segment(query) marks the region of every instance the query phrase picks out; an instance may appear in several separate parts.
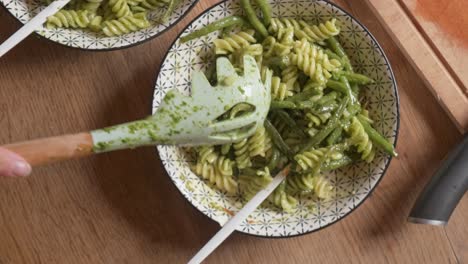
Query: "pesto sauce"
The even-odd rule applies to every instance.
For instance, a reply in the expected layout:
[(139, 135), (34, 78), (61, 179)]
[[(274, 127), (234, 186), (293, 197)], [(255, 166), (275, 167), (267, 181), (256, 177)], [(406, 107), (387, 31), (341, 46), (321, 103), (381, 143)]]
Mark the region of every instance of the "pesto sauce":
[(93, 147), (94, 150), (97, 151), (105, 151), (111, 147), (114, 143), (114, 141), (112, 140), (105, 142), (100, 142)]

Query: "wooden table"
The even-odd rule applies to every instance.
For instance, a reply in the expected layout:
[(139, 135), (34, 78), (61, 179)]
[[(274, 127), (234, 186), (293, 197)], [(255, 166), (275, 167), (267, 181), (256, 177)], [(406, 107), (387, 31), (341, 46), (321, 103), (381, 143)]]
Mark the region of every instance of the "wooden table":
[[(186, 202), (167, 176), (153, 148), (123, 151), (36, 169), (33, 175), (26, 179), (0, 179), (0, 263), (184, 263), (219, 229), (218, 225), (204, 216)], [(336, 2), (352, 13), (374, 33), (389, 57), (398, 81), (401, 104), (401, 127), (398, 145), (400, 157), (392, 162), (387, 174), (371, 197), (352, 214), (333, 226), (312, 234), (288, 239), (264, 239), (235, 233), (208, 259), (208, 263), (468, 263), (468, 196), (464, 196), (446, 228), (409, 224), (406, 218), (419, 192), (430, 177), (445, 154), (461, 137), (435, 100), (366, 6), (360, 0), (341, 0)], [(78, 132), (144, 117), (150, 113), (153, 85), (160, 62), (173, 39), (191, 19), (215, 2), (204, 0), (177, 26), (162, 37), (133, 48), (121, 51), (94, 53), (66, 48), (32, 36), (0, 60), (0, 143), (5, 143), (66, 133)], [(0, 42), (14, 32), (19, 25), (6, 11), (0, 10)]]

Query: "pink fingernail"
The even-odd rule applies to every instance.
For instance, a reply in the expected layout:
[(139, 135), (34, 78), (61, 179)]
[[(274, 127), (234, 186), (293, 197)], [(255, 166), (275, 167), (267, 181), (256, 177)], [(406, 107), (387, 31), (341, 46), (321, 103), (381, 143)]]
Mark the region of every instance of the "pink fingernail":
[(32, 170), (31, 166), (27, 163), (23, 161), (16, 161), (14, 165), (13, 172), (14, 175), (20, 177), (24, 177), (29, 175), (32, 171)]

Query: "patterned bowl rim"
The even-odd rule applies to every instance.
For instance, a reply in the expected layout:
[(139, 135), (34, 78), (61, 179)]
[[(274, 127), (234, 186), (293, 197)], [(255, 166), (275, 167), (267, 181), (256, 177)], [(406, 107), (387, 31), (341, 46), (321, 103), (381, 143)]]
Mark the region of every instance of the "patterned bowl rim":
[[(112, 51), (130, 48), (144, 43), (148, 41), (152, 40), (160, 36), (169, 30), (178, 23), (185, 18), (188, 13), (190, 13), (193, 8), (197, 5), (200, 0), (194, 0), (187, 10), (176, 20), (171, 24), (163, 30), (154, 35), (140, 41), (126, 45), (118, 47), (110, 48), (86, 48), (71, 46), (48, 38), (39, 34), (35, 31), (32, 33), (36, 36), (39, 36), (40, 38), (45, 39), (58, 45), (69, 48), (74, 49), (85, 51), (99, 52)], [(14, 15), (10, 11), (5, 5), (4, 3), (0, 1), (0, 6), (2, 6), (7, 12), (12, 17), (22, 26), (25, 24), (22, 22)], [(172, 46), (174, 44), (171, 44), (171, 48)], [(179, 34), (177, 38), (179, 38)]]
[[(338, 9), (355, 21), (370, 37), (375, 43), (382, 55), (391, 75), (392, 83), (393, 84), (396, 104), (396, 127), (395, 140), (393, 146), (396, 147), (398, 141), (400, 125), (400, 103), (397, 83), (396, 82), (394, 73), (389, 61), (383, 49), (377, 40), (363, 24), (347, 11), (336, 4), (326, 0), (319, 0), (327, 3)], [(378, 186), (385, 175), (393, 158), (391, 155), (375, 185), (358, 204), (348, 212), (335, 221), (332, 222), (313, 230), (302, 233), (282, 236), (268, 236), (249, 233), (236, 229), (235, 232), (255, 237), (271, 239), (280, 239), (297, 237), (310, 234), (319, 231), (336, 223), (337, 223), (345, 218), (361, 206), (371, 195)], [(161, 69), (170, 51), (187, 29), (189, 27), (197, 20), (215, 7), (229, 1), (227, 0), (223, 0), (209, 7), (190, 21), (181, 31), (170, 45), (160, 64), (159, 69)], [(218, 224), (218, 222), (204, 214), (193, 204), (186, 199), (180, 189), (176, 185), (175, 181), (170, 177), (169, 177), (173, 185), (185, 202), (187, 203), (199, 213), (214, 222)], [(159, 78), (159, 74), (158, 74), (155, 81), (155, 87)], [(159, 159), (160, 165), (165, 167), (161, 159)], [(161, 156), (157, 148), (155, 148), (159, 156)], [(154, 109), (154, 102), (151, 107)], [(166, 169), (165, 170), (168, 176)]]

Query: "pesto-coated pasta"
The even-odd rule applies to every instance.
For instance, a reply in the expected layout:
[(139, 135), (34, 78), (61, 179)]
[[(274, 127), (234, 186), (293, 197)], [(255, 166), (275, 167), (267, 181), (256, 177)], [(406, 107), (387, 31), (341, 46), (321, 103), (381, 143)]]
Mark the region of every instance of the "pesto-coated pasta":
[[(179, 2), (178, 0), (71, 0), (64, 8), (53, 15), (47, 18), (45, 25), (48, 29), (59, 28), (88, 29), (91, 31), (99, 33), (109, 37), (125, 34), (147, 28), (151, 25), (147, 18), (146, 10), (166, 9), (160, 21), (165, 22), (173, 11), (175, 7)], [(50, 4), (53, 0), (41, 0), (46, 5)]]
[(355, 145), (359, 153), (361, 153), (361, 158), (369, 163), (374, 159), (375, 153), (372, 142), (369, 137), (360, 121), (355, 117), (353, 117), (350, 125), (347, 131), (350, 135), (350, 139), (351, 143)]
[(116, 36), (125, 34), (130, 32), (134, 32), (149, 26), (149, 22), (146, 18), (146, 13), (139, 13), (132, 16), (128, 16), (113, 20), (107, 21), (102, 22), (102, 29), (103, 33), (107, 36)]
[(86, 10), (81, 10), (77, 11), (71, 10), (60, 10), (54, 15), (47, 18), (46, 27), (49, 28), (63, 27), (64, 28), (84, 28), (88, 27), (88, 26), (91, 21), (92, 14), (91, 14)]
[[(298, 204), (298, 199), (303, 195), (313, 195), (319, 199), (330, 199), (334, 194), (334, 186), (327, 177), (325, 172), (360, 161), (372, 162), (376, 151), (375, 145), (392, 155), (397, 155), (390, 143), (372, 127), (373, 122), (370, 114), (360, 103), (361, 86), (374, 82), (369, 77), (354, 72), (349, 59), (339, 41), (340, 30), (336, 18), (314, 25), (306, 21), (287, 18), (270, 18), (268, 8), (262, 5), (263, 20), (266, 24), (260, 25), (260, 19), (251, 17), (253, 9), (247, 0), (243, 0), (242, 6), (247, 9), (250, 23), (241, 23), (229, 24), (229, 29), (223, 26), (224, 20), (210, 25), (194, 34), (189, 35), (191, 39), (213, 32), (212, 28), (223, 30), (219, 37), (213, 41), (214, 51), (217, 56), (226, 56), (240, 73), (242, 70), (242, 56), (246, 54), (254, 55), (259, 67), (262, 81), (265, 81), (267, 71), (272, 71), (271, 88), (271, 109), (263, 126), (259, 125), (253, 135), (240, 141), (220, 146), (195, 149), (198, 159), (193, 171), (198, 175), (225, 191), (231, 191), (238, 187), (238, 192), (247, 200), (251, 199), (258, 191), (266, 187), (272, 180), (272, 176), (281, 170), (288, 163), (292, 163), (291, 171), (287, 178), (268, 198), (266, 204), (287, 212), (293, 211)], [(239, 104), (228, 110), (221, 118), (232, 118), (253, 110), (253, 105)], [(264, 32), (265, 25), (268, 30)]]

